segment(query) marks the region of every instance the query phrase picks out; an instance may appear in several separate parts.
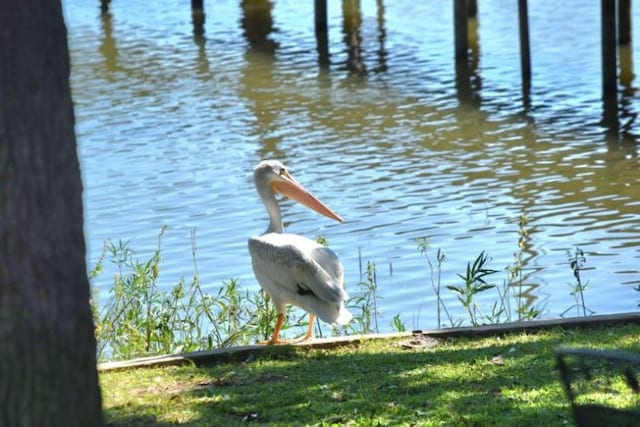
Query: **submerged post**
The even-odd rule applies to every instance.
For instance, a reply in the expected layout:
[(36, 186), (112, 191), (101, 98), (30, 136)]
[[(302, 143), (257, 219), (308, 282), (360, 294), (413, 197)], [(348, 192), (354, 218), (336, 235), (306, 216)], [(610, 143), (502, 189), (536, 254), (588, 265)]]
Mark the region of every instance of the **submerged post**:
[(609, 127), (610, 131), (617, 133), (618, 129), (617, 81), (617, 76), (616, 13), (616, 2), (611, 0), (601, 0), (602, 62), (602, 81), (603, 103), (603, 121), (605, 126)]
[(618, 0), (618, 41), (619, 69), (619, 78), (620, 82), (626, 89), (627, 94), (633, 94), (633, 81), (634, 77), (633, 70), (632, 26), (631, 9), (631, 0)]
[(467, 101), (471, 99), (471, 93), (469, 69), (468, 56), (469, 43), (468, 36), (468, 7), (467, 0), (453, 0), (454, 8), (454, 26), (456, 81), (458, 97), (461, 100)]
[(631, 43), (632, 35), (631, 1), (632, 0), (618, 0), (618, 21), (619, 25), (618, 30), (618, 45), (626, 45)]
[(526, 109), (528, 109), (530, 105), (531, 70), (530, 53), (529, 28), (528, 17), (528, 9), (527, 0), (518, 0), (519, 24), (521, 67), (523, 102)]
[(191, 0), (191, 4), (192, 14), (198, 12), (202, 12), (203, 14), (204, 8), (203, 4), (204, 0)]
[(456, 61), (467, 60), (468, 52), (468, 43), (467, 0), (454, 0), (454, 21), (455, 43), (455, 57)]
[(192, 19), (193, 23), (193, 28), (194, 36), (199, 37), (204, 35), (204, 30), (205, 16), (203, 4), (203, 0), (191, 0)]
[(477, 1), (478, 0), (467, 0), (467, 13), (469, 18), (473, 18), (477, 17), (478, 10)]
[(105, 14), (106, 13), (109, 11), (110, 0), (100, 0), (100, 5), (101, 13)]
[(324, 66), (329, 64), (328, 33), (328, 23), (327, 0), (314, 0), (315, 30), (317, 49), (319, 56), (319, 63)]

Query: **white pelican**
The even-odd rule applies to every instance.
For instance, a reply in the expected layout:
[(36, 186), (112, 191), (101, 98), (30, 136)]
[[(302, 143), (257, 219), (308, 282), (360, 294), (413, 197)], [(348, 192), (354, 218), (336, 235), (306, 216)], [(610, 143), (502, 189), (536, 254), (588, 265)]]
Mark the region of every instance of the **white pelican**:
[(281, 212), (275, 196), (276, 192), (293, 199), (327, 217), (343, 222), (342, 218), (334, 212), (296, 181), (281, 162), (273, 160), (266, 160), (259, 163), (254, 170), (255, 186), (267, 210), (269, 217), (269, 225), (264, 235), (250, 238), (248, 243), (254, 273), (263, 290), (272, 298), (278, 313), (278, 317), (273, 336), (267, 343), (272, 344), (288, 343), (280, 339), (279, 335), (284, 322), (287, 304), (298, 306), (309, 313), (309, 328), (307, 334), (299, 341), (306, 341), (313, 338), (313, 329), (316, 316), (328, 323), (343, 325), (351, 320), (352, 316), (345, 306), (345, 301), (348, 297), (343, 286), (343, 268), (336, 255), (333, 251), (303, 236), (284, 233)]

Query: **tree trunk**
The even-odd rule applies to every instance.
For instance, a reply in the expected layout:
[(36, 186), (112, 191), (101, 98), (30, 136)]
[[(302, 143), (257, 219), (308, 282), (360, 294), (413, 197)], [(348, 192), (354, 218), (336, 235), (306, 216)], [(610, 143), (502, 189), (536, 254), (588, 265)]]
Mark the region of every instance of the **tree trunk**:
[(24, 1), (0, 0), (0, 426), (94, 426), (102, 424), (101, 402), (96, 365), (96, 348), (85, 259), (85, 247), (83, 227), (82, 185), (76, 148), (73, 110), (69, 82), (69, 59), (65, 28), (60, 1), (32, 0)]

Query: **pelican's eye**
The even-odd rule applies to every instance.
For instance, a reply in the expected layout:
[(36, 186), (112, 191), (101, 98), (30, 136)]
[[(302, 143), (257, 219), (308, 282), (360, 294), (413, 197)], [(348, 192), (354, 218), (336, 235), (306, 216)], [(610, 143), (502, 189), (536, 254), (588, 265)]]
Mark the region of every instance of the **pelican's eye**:
[(280, 169), (279, 176), (286, 176), (287, 174), (287, 172), (285, 168), (284, 167)]

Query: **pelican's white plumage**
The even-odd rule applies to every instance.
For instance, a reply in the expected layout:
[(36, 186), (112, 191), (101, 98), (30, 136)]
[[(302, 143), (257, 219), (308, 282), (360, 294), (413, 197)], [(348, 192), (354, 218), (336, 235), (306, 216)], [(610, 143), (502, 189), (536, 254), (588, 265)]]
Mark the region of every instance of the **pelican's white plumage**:
[(267, 209), (270, 221), (267, 230), (262, 236), (249, 238), (249, 247), (254, 273), (264, 291), (270, 295), (278, 312), (278, 321), (270, 343), (282, 343), (279, 337), (287, 305), (291, 304), (299, 307), (310, 313), (309, 330), (303, 340), (307, 340), (313, 338), (313, 324), (316, 316), (327, 323), (346, 324), (351, 320), (352, 316), (345, 306), (346, 294), (343, 283), (343, 268), (334, 252), (312, 240), (302, 236), (284, 233), (280, 209), (275, 197), (276, 192), (291, 198), (328, 217), (342, 222), (342, 219), (307, 190), (292, 177), (281, 162), (273, 160), (259, 162), (254, 171), (254, 177), (256, 188)]

